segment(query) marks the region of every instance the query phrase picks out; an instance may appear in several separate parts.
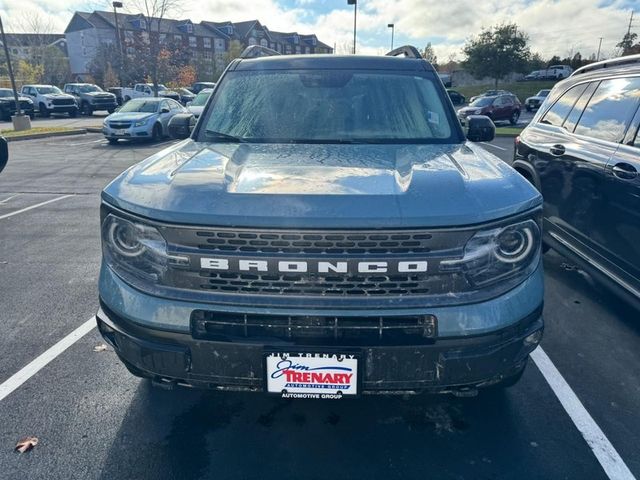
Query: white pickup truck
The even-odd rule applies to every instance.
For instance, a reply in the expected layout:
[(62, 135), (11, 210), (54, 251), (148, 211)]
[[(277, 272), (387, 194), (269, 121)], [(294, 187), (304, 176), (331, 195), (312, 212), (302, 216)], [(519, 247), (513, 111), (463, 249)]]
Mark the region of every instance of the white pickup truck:
[[(152, 83), (137, 83), (133, 88), (127, 87), (123, 88), (122, 97), (126, 103), (133, 98), (148, 97), (154, 97), (154, 87)], [(169, 98), (179, 101), (181, 96), (176, 92), (168, 89), (165, 85), (159, 84), (158, 87), (158, 97)]]

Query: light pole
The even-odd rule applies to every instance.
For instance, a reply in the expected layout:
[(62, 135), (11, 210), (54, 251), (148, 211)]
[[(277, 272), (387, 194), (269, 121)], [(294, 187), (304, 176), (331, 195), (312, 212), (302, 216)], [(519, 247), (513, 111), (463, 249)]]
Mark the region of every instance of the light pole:
[(119, 74), (120, 86), (123, 86), (124, 56), (118, 21), (117, 8), (123, 8), (123, 3), (119, 1), (113, 1), (112, 4), (114, 12), (114, 16), (119, 52), (120, 57)]
[(348, 5), (354, 5), (354, 20), (353, 37), (354, 35), (353, 44), (353, 54), (357, 53), (356, 52), (356, 36), (357, 16), (357, 0), (347, 0)]
[(599, 61), (599, 59), (603, 37), (600, 37), (599, 40), (599, 44), (597, 54), (596, 61)]
[(391, 50), (393, 50), (394, 44), (394, 36), (395, 24), (393, 23), (389, 23), (387, 28), (391, 28)]

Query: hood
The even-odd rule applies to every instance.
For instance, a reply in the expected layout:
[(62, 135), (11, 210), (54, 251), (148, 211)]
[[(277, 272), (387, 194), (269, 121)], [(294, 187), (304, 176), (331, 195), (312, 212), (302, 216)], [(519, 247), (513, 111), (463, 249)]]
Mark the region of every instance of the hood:
[(487, 107), (474, 107), (468, 106), (466, 107), (460, 108), (458, 111), (458, 113), (465, 114), (473, 112), (480, 110), (480, 111), (485, 109)]
[(151, 117), (157, 114), (154, 113), (141, 112), (117, 112), (108, 116), (105, 120), (112, 121), (136, 121)]
[(115, 98), (115, 95), (111, 93), (107, 92), (86, 92), (81, 95), (85, 95), (90, 97), (109, 98)]
[(326, 228), (388, 228), (458, 226), (475, 224), (523, 212), (541, 204), (541, 196), (532, 185), (505, 163), (481, 148), (472, 144), (438, 145), (325, 145), (257, 144), (204, 144), (188, 139), (162, 151), (124, 172), (103, 190), (103, 199), (112, 205), (143, 216), (167, 222), (224, 226)]
[[(18, 101), (32, 103), (32, 102), (31, 98), (23, 96), (19, 94), (18, 97)], [(0, 102), (15, 102), (15, 100), (13, 96), (9, 97), (0, 97)]]
[(51, 93), (47, 94), (42, 94), (41, 96), (47, 99), (64, 98), (69, 98), (73, 99), (75, 98), (71, 95), (64, 93)]

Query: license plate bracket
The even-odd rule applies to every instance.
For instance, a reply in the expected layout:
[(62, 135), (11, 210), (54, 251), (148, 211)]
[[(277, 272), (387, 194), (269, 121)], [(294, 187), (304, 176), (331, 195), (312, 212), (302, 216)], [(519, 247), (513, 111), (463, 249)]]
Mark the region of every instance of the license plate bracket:
[(276, 395), (286, 398), (337, 399), (348, 397), (358, 397), (361, 392), (362, 375), (360, 373), (362, 355), (360, 351), (349, 349), (340, 350), (329, 348), (320, 348), (313, 350), (300, 350), (296, 348), (285, 347), (280, 349), (265, 348), (264, 357), (264, 390), (269, 394)]

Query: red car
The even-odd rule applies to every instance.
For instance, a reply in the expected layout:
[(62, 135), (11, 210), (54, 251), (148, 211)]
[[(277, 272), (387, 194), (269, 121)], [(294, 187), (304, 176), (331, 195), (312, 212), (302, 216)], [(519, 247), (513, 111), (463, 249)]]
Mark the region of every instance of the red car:
[(492, 119), (494, 122), (503, 120), (508, 121), (513, 125), (517, 124), (521, 111), (521, 103), (515, 95), (511, 94), (501, 94), (501, 95), (481, 97), (476, 99), (466, 107), (462, 108), (458, 110), (458, 115), (464, 126), (467, 116), (474, 115), (485, 115)]

